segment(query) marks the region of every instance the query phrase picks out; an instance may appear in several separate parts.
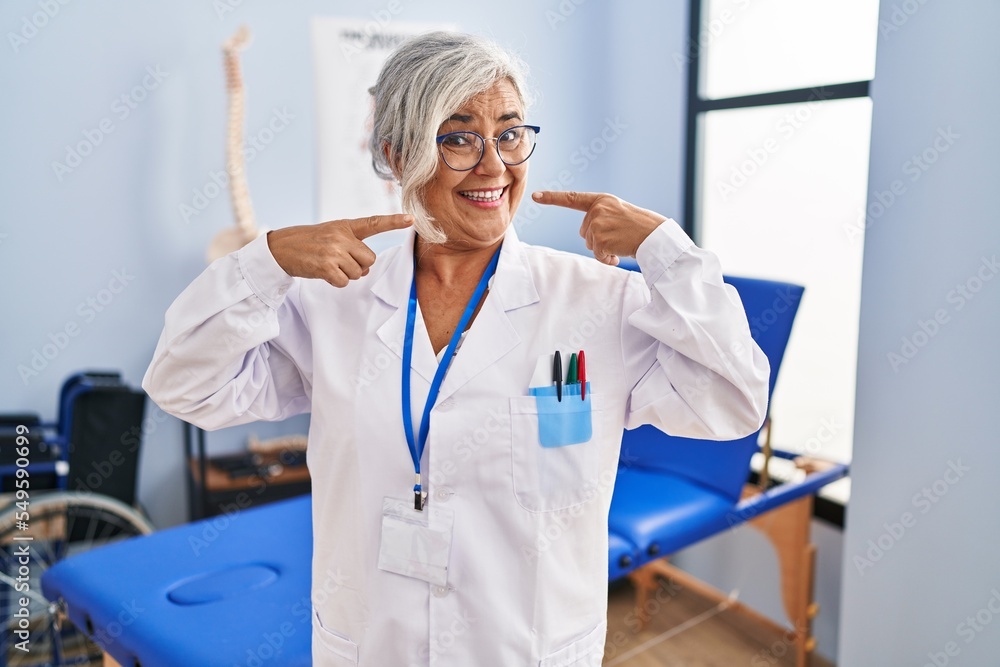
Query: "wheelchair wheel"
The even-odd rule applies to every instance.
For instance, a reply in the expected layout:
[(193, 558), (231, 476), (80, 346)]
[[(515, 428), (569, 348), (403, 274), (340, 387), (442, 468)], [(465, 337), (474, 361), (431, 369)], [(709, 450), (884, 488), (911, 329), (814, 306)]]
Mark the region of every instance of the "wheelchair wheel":
[[(90, 493), (70, 492), (54, 492), (33, 497), (30, 503), (27, 530), (17, 516), (20, 510), (12, 505), (0, 510), (0, 667), (29, 667), (101, 664), (102, 650), (60, 614), (58, 602), (45, 600), (41, 592), (41, 576), (45, 570), (66, 557), (118, 541), (152, 532), (153, 528), (146, 519), (132, 508), (110, 497)], [(23, 546), (27, 546), (29, 564), (27, 578), (15, 550)], [(30, 651), (21, 650), (17, 645), (23, 636), (16, 633), (28, 629)], [(24, 596), (29, 600), (26, 618), (19, 601)], [(25, 578), (30, 589), (23, 591)], [(31, 536), (31, 541), (14, 540)]]

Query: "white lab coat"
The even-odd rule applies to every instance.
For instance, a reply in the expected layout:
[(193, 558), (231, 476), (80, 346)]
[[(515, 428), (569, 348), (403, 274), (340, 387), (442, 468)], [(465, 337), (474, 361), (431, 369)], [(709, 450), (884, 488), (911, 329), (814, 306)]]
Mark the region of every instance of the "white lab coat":
[[(668, 219), (637, 250), (641, 274), (606, 266), (591, 258), (521, 243), (511, 227), (507, 232), (492, 288), (445, 378), (433, 413), (423, 463), (430, 516), (444, 507), (455, 516), (446, 587), (378, 569), (383, 497), (412, 501), (413, 467), (403, 432), (400, 402), (402, 342), (412, 270), (412, 232), (404, 244), (380, 254), (369, 275), (339, 290), (322, 281), (289, 278), (276, 263), (263, 236), (207, 268), (174, 302), (142, 386), (164, 410), (207, 429), (312, 412), (307, 459), (313, 486), (313, 664), (317, 667), (522, 667), (600, 666), (605, 641), (608, 567), (607, 520), (623, 429), (650, 423), (673, 435), (730, 440), (758, 429), (766, 409), (768, 362), (753, 340), (736, 291), (724, 283), (716, 256), (693, 245), (677, 224)], [(593, 436), (589, 442), (542, 450), (529, 385), (539, 360), (555, 351), (585, 350), (593, 405)], [(437, 362), (418, 311), (412, 366), (414, 426), (418, 423)]]

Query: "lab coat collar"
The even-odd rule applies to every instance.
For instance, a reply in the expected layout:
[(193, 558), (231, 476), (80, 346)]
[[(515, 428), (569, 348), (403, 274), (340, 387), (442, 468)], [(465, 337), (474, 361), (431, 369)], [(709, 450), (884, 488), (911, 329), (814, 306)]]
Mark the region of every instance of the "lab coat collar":
[[(509, 225), (505, 234), (495, 280), (491, 286), (491, 292), (497, 295), (507, 312), (534, 303), (539, 300), (523, 245), (517, 235), (513, 225)], [(415, 231), (411, 228), (395, 254), (390, 259), (390, 264), (371, 286), (371, 290), (377, 297), (390, 306), (403, 309), (408, 299), (410, 283), (412, 276), (413, 254)]]
[[(511, 224), (506, 231), (494, 280), (484, 303), (449, 370), (442, 385), (438, 400), (443, 400), (475, 376), (498, 361), (521, 341), (508, 317), (507, 312), (539, 302), (539, 298), (523, 245)], [(395, 310), (377, 330), (380, 340), (401, 359), (406, 316), (406, 308), (412, 276), (413, 254), (415, 232), (411, 230), (396, 253), (389, 258), (389, 264), (371, 286), (373, 294)], [(414, 330), (413, 370), (430, 383), (437, 368), (437, 361), (434, 356), (422, 317), (418, 316)]]

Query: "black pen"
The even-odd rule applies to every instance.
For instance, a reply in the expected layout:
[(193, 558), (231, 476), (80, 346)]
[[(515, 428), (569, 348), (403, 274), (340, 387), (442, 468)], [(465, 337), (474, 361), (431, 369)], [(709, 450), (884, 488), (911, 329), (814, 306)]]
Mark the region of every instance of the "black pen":
[(556, 386), (557, 396), (557, 400), (561, 402), (562, 390), (562, 368), (560, 352), (557, 350), (554, 355), (553, 366), (553, 381)]

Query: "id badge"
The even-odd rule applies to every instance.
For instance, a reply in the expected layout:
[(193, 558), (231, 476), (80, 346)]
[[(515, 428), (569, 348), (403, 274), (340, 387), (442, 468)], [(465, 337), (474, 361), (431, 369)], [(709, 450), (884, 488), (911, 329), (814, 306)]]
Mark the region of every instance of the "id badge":
[(414, 510), (412, 499), (404, 500), (386, 497), (383, 501), (381, 536), (378, 565), (379, 569), (422, 580), (440, 586), (447, 586), (448, 568), (452, 540), (454, 511), (438, 506), (420, 511)]

